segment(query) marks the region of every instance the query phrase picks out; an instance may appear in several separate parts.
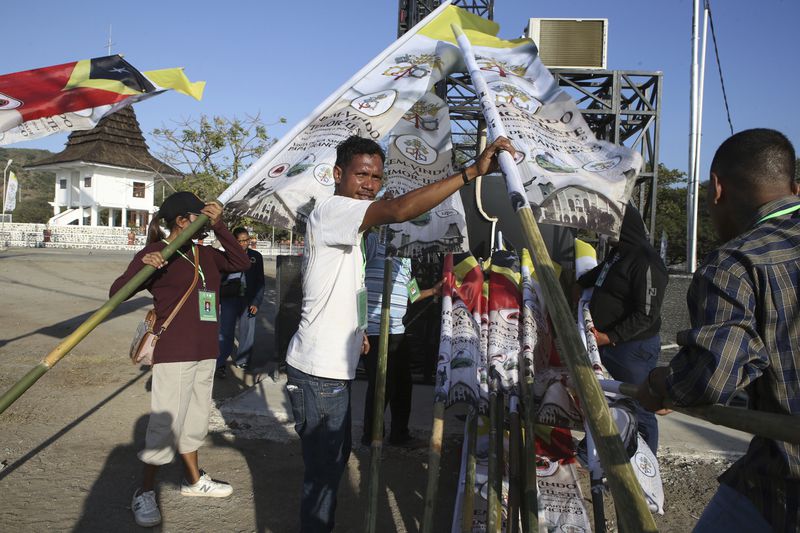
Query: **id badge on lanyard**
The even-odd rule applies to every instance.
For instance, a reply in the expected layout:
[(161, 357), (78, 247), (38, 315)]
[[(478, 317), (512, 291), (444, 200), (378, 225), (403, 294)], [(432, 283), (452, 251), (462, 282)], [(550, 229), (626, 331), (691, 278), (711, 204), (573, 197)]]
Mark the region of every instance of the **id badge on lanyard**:
[(367, 329), (368, 320), (367, 315), (367, 301), (368, 301), (366, 288), (363, 287), (358, 289), (356, 293), (357, 307), (358, 329), (364, 331)]
[(215, 292), (202, 289), (198, 290), (199, 316), (200, 321), (217, 322), (217, 315), (216, 296)]

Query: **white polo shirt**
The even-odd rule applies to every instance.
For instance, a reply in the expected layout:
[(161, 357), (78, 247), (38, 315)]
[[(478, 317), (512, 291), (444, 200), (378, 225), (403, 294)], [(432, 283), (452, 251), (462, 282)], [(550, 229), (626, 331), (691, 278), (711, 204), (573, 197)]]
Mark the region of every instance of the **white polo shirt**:
[(362, 236), (359, 230), (367, 209), (373, 202), (340, 196), (333, 196), (320, 202), (311, 213), (307, 221), (302, 272), (303, 286), (302, 314), (298, 330), (290, 342), (287, 353), (287, 363), (300, 371), (319, 377), (350, 380), (354, 379), (363, 341), (363, 331), (358, 328), (356, 292), (364, 286), (364, 262), (360, 245)]

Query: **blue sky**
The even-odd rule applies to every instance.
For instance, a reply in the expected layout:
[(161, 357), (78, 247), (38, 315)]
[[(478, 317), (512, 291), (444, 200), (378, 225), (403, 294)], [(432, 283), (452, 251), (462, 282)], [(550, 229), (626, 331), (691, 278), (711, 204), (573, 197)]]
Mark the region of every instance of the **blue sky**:
[[(14, 0), (5, 6), (3, 30), (6, 52), (0, 65), (1, 74), (105, 55), (108, 26), (112, 25), (113, 53), (121, 53), (140, 70), (184, 66), (190, 79), (208, 81), (202, 103), (172, 92), (135, 105), (144, 132), (176, 121), (204, 114), (242, 117), (259, 113), (268, 125), (285, 116), (287, 124), (270, 126), (270, 133), (278, 138), (396, 38), (397, 0), (314, 0), (298, 1), (230, 0), (226, 2), (167, 0), (118, 4), (89, 0), (74, 2), (43, 0), (25, 2)], [(691, 0), (570, 0), (495, 0), (495, 21), (500, 24), (500, 37), (518, 38), (530, 17), (609, 18), (608, 67), (612, 69), (662, 71), (664, 75), (661, 116), (661, 161), (670, 168), (687, 169), (688, 151)], [(791, 92), (798, 85), (796, 36), (800, 5), (797, 0), (711, 0), (734, 128), (771, 127), (785, 132), (795, 144), (800, 143), (799, 113), (791, 111)], [(709, 38), (702, 155), (703, 180), (715, 148), (729, 135), (712, 45)], [(60, 135), (12, 146), (61, 150), (67, 135)]]

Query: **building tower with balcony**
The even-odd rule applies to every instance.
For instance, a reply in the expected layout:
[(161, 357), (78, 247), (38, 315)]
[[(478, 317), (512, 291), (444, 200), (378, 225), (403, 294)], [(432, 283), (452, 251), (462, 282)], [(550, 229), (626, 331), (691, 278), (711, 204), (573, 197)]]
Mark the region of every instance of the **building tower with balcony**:
[(181, 176), (180, 172), (151, 155), (132, 107), (128, 106), (101, 119), (94, 129), (72, 132), (63, 151), (27, 167), (55, 172), (55, 194), (52, 203), (54, 216), (48, 221), (48, 225), (78, 225), (141, 228), (146, 227), (155, 208), (155, 188)]

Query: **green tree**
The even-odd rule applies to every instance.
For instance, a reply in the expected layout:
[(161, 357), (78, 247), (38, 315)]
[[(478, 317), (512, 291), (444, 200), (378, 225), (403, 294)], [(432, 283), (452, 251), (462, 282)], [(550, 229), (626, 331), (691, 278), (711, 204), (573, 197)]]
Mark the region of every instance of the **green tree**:
[[(243, 119), (201, 115), (199, 119), (191, 119), (178, 123), (172, 128), (164, 127), (155, 129), (152, 133), (159, 147), (159, 155), (163, 160), (184, 173), (184, 177), (175, 183), (177, 190), (188, 190), (207, 200), (216, 198), (273, 144), (274, 140), (268, 135), (267, 128), (258, 115)], [(267, 227), (252, 220), (229, 219), (225, 217), (228, 224), (246, 224), (257, 228), (256, 232), (265, 233)], [(285, 123), (286, 119), (280, 118), (277, 123)]]
[[(671, 169), (659, 164), (659, 178), (657, 196), (655, 239), (656, 245), (660, 241), (662, 233), (666, 233), (668, 243), (667, 254), (667, 265), (686, 262), (687, 224), (687, 200), (686, 177), (685, 172), (675, 169)], [(697, 256), (700, 260), (718, 245), (705, 201), (707, 182), (700, 183), (698, 195), (698, 219)]]
[[(55, 175), (51, 172), (24, 169), (26, 166), (39, 160), (52, 155), (50, 151), (37, 149), (9, 148), (0, 148), (0, 173), (4, 167), (8, 159), (14, 159), (9, 169), (16, 174), (19, 184), (19, 199), (12, 214), (14, 222), (31, 223), (46, 223), (53, 215), (53, 209), (49, 204), (54, 198)], [(5, 198), (5, 189), (0, 194), (0, 198)]]

